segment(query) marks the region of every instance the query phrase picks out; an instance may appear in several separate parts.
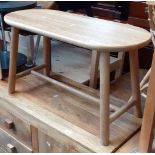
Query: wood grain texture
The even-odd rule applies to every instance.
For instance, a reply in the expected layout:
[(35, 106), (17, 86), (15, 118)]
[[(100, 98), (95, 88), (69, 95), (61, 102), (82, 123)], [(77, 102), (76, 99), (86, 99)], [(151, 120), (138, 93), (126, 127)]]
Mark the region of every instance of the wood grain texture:
[(15, 89), (16, 77), (16, 62), (18, 50), (18, 45), (19, 33), (19, 29), (12, 27), (11, 31), (12, 33), (11, 45), (9, 46), (11, 46), (10, 51), (10, 56), (9, 71), (9, 78), (8, 85), (9, 93), (14, 93)]
[(91, 65), (90, 76), (89, 86), (96, 89), (97, 87), (98, 73), (99, 69), (98, 71), (99, 67), (99, 60), (100, 54), (96, 51), (92, 51), (91, 61)]
[(33, 61), (34, 53), (34, 37), (31, 35), (29, 35), (27, 36), (26, 37), (27, 51), (27, 63), (28, 65), (32, 65), (34, 60)]
[(23, 152), (27, 153), (31, 153), (32, 152), (31, 148), (27, 147), (26, 145), (22, 143), (11, 135), (7, 133), (4, 129), (0, 128), (0, 143), (3, 147), (4, 149), (5, 147), (6, 152), (13, 153), (23, 153)]
[(43, 50), (44, 64), (46, 64), (46, 66), (44, 70), (44, 74), (47, 76), (51, 75), (50, 74), (51, 62), (51, 45), (50, 38), (44, 37), (43, 38)]
[[(18, 80), (17, 85), (17, 92), (13, 95), (8, 95), (7, 88), (7, 83), (4, 81), (0, 81), (0, 98), (1, 106), (13, 111), (16, 117), (18, 117), (21, 119), (29, 121), (29, 123), (38, 128), (41, 132), (45, 133), (49, 137), (54, 138), (57, 142), (61, 142), (65, 144), (65, 146), (71, 146), (77, 150), (85, 150), (85, 152), (113, 152), (117, 148), (139, 128), (140, 124), (140, 120), (133, 116), (127, 113), (122, 116), (111, 125), (110, 130), (110, 145), (106, 147), (100, 144), (99, 133), (99, 105), (88, 101), (71, 94), (64, 90), (51, 84), (30, 75)], [(88, 87), (78, 84), (77, 84), (80, 89), (85, 89), (85, 92), (87, 92), (98, 95), (99, 92), (92, 89), (87, 89)], [(119, 103), (122, 101), (110, 97), (111, 104)]]
[(141, 104), (140, 89), (139, 73), (139, 67), (138, 54), (138, 50), (134, 50), (134, 51), (129, 52), (130, 62), (130, 68), (131, 78), (130, 76), (131, 80), (131, 88), (132, 92), (131, 93), (131, 97), (130, 99), (134, 102), (135, 106), (135, 113), (137, 117), (141, 118), (142, 116)]
[(38, 153), (39, 151), (39, 146), (38, 142), (39, 144), (38, 139), (38, 129), (35, 127), (31, 125), (30, 127), (31, 129), (31, 140), (32, 146), (32, 150), (34, 153)]
[(103, 52), (101, 53), (100, 54), (100, 136), (101, 144), (105, 145), (105, 146), (109, 145), (110, 129), (110, 102), (109, 104), (110, 86), (110, 53), (108, 52)]
[(138, 149), (138, 144), (139, 136), (140, 132), (137, 132), (136, 134), (123, 145), (115, 152), (118, 153), (134, 153), (134, 151), (138, 151), (137, 147)]
[[(20, 140), (22, 140), (26, 145), (31, 146), (31, 142), (30, 125), (29, 126), (28, 122), (26, 122), (15, 116), (13, 112), (1, 107), (0, 110), (0, 127), (3, 127), (9, 134), (13, 134), (12, 135)], [(13, 122), (12, 127), (7, 125), (9, 122)], [(12, 128), (9, 128), (10, 127)]]
[(84, 16), (71, 13), (63, 12), (54, 10), (42, 9), (33, 9), (27, 10), (19, 11), (8, 14), (4, 17), (5, 22), (10, 25), (15, 27), (36, 33), (45, 36), (69, 43), (78, 46), (90, 49), (96, 49), (112, 51), (123, 51), (130, 50), (134, 48), (140, 48), (146, 46), (150, 41), (151, 37), (149, 32), (143, 29), (133, 26), (126, 24), (119, 23), (105, 20), (89, 17)]
[[(143, 29), (138, 28), (130, 25), (118, 23), (92, 18), (82, 16), (69, 13), (65, 13), (60, 11), (38, 10), (33, 9), (31, 10), (21, 11), (12, 13), (5, 16), (5, 21), (9, 24), (15, 28), (15, 27), (29, 31), (34, 32), (47, 37), (56, 39), (78, 46), (94, 50), (99, 50), (101, 57), (100, 66), (100, 77), (101, 81), (100, 90), (100, 133), (101, 143), (104, 145), (108, 145), (110, 136), (109, 131), (109, 86), (110, 60), (109, 51), (117, 51), (119, 50), (124, 51), (128, 50), (132, 52), (133, 50), (140, 48), (144, 46), (150, 42), (150, 33)], [(14, 74), (15, 70), (12, 66), (13, 73), (9, 75), (9, 92), (12, 93), (14, 92), (14, 87), (15, 83)], [(138, 88), (137, 83), (138, 77), (132, 79), (132, 85), (133, 89)], [(16, 46), (16, 41), (15, 44), (11, 51), (13, 53), (11, 57), (11, 62), (14, 62), (14, 58), (16, 60), (14, 49)], [(51, 81), (49, 78), (39, 75), (39, 77)], [(135, 70), (131, 67), (136, 75), (137, 67)], [(47, 55), (44, 51), (45, 56), (45, 60), (47, 60)], [(49, 51), (47, 47), (45, 45), (45, 51)], [(37, 72), (32, 71), (33, 74), (37, 75)], [(66, 91), (62, 90), (65, 95)], [(44, 46), (46, 43), (44, 38)], [(139, 94), (135, 90), (136, 95)], [(133, 57), (135, 55), (134, 51), (133, 53)], [(80, 98), (83, 100), (81, 94)], [(137, 97), (135, 100), (139, 101)], [(14, 37), (17, 35), (15, 33)]]
[(142, 123), (142, 127), (140, 135), (139, 148), (140, 152), (144, 153), (149, 152), (151, 152), (152, 148), (154, 134), (155, 120), (155, 103), (154, 105), (155, 97), (154, 93), (155, 91), (155, 86), (154, 88), (155, 82), (155, 55), (154, 53), (152, 64), (150, 76), (149, 80), (149, 84), (148, 89), (146, 102), (145, 104), (144, 115)]

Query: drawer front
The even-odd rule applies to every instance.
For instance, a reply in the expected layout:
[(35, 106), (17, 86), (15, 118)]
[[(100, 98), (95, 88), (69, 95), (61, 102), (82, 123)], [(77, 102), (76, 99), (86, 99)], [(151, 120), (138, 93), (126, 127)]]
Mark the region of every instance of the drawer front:
[(11, 134), (15, 136), (17, 139), (21, 140), (27, 145), (31, 146), (31, 138), (30, 125), (26, 123), (20, 119), (15, 116), (12, 112), (10, 112), (3, 108), (0, 108), (0, 126), (6, 130), (4, 131), (6, 131)]
[(5, 151), (3, 152), (14, 153), (31, 153), (32, 151), (31, 149), (24, 144), (19, 141), (11, 135), (9, 135), (6, 131), (1, 128), (0, 129), (0, 148), (3, 148), (1, 149)]
[[(78, 145), (79, 144), (73, 145), (74, 144), (70, 141), (66, 141), (65, 143), (60, 140), (59, 137), (51, 137), (40, 131), (38, 133), (38, 152), (41, 153), (86, 153), (91, 152), (82, 147)], [(59, 136), (58, 134), (57, 136)]]

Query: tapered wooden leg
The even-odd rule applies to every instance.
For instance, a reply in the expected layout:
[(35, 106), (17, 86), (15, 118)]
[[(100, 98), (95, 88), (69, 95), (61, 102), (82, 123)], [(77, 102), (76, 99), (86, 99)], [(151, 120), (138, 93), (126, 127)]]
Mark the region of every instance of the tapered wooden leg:
[(121, 62), (118, 69), (117, 68), (115, 72), (115, 76), (114, 80), (116, 80), (120, 77), (122, 73), (123, 67), (124, 62), (125, 52), (118, 52), (118, 58)]
[(101, 52), (100, 55), (100, 132), (101, 144), (106, 145), (104, 146), (109, 145), (109, 129), (110, 131), (109, 124), (110, 120), (109, 115), (109, 101), (110, 83), (110, 56), (109, 52)]
[(33, 35), (28, 36), (26, 37), (27, 41), (27, 66), (33, 66), (34, 64), (33, 63), (34, 59), (33, 61), (34, 55), (34, 39)]
[(155, 109), (152, 108), (154, 107), (150, 106), (150, 103), (146, 103), (149, 105), (146, 105), (144, 116), (142, 124), (141, 132), (140, 137), (139, 148), (140, 152), (144, 153), (151, 152), (152, 148), (154, 134), (153, 130), (154, 132), (155, 118)]
[(130, 64), (131, 81), (132, 96), (132, 100), (135, 104), (135, 112), (136, 116), (141, 118), (142, 117), (141, 104), (140, 88), (139, 75), (139, 66), (138, 55), (138, 51), (136, 50), (131, 51), (129, 52)]
[(151, 71), (150, 73), (149, 84), (147, 92), (147, 96), (145, 105), (143, 121), (142, 122), (142, 126), (140, 136), (139, 147), (139, 151), (142, 152), (146, 153), (147, 152), (151, 152), (153, 140), (154, 135), (153, 134), (153, 130), (155, 126), (155, 93), (154, 95), (155, 91), (155, 55), (154, 53), (152, 64)]
[(93, 50), (92, 52), (91, 63), (90, 78), (89, 86), (93, 88), (97, 88), (97, 82), (98, 76), (99, 62), (99, 55), (100, 55), (99, 51)]
[(9, 72), (8, 87), (9, 94), (10, 93), (14, 93), (15, 91), (16, 74), (16, 62), (18, 50), (18, 44), (19, 34), (19, 30), (17, 28), (13, 27), (12, 26), (12, 31), (11, 29), (12, 35), (10, 49), (10, 57)]
[(46, 68), (45, 69), (44, 74), (48, 76), (50, 75), (51, 63), (51, 45), (50, 38), (46, 37), (43, 37), (43, 46), (44, 52), (43, 50), (44, 56), (44, 63), (46, 64)]

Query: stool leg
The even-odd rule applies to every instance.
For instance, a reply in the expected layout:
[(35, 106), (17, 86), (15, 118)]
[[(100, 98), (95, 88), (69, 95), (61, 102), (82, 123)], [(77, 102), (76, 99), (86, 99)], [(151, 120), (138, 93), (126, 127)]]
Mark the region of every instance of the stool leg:
[(91, 63), (90, 78), (89, 86), (93, 88), (97, 88), (97, 82), (98, 76), (99, 62), (99, 54), (101, 54), (97, 51), (92, 50), (94, 51), (92, 51)]
[(50, 76), (51, 61), (51, 43), (49, 38), (47, 37), (43, 37), (43, 48), (44, 52), (43, 50), (44, 58), (44, 62), (46, 65), (46, 69), (45, 67), (44, 73), (46, 76)]
[(34, 49), (34, 39), (33, 35), (28, 36), (26, 37), (27, 45), (27, 62), (26, 66), (31, 67), (34, 65), (33, 63)]
[(100, 55), (100, 132), (101, 144), (106, 145), (104, 146), (109, 145), (109, 129), (110, 131), (109, 124), (110, 119), (109, 106), (109, 101), (110, 83), (110, 56), (109, 52), (101, 52)]
[(153, 130), (155, 126), (155, 102), (154, 104), (155, 98), (155, 94), (154, 96), (155, 88), (155, 55), (154, 53), (153, 58), (152, 65), (150, 74), (148, 90), (147, 91), (147, 96), (145, 104), (144, 115), (142, 123), (142, 126), (140, 135), (139, 148), (140, 152), (151, 152), (153, 141)]
[(138, 51), (136, 50), (131, 51), (129, 52), (130, 64), (131, 81), (132, 96), (132, 100), (135, 104), (135, 109), (137, 117), (141, 117), (140, 118), (142, 117), (141, 104), (140, 86), (139, 77), (139, 66), (138, 55)]
[(36, 61), (39, 50), (39, 46), (41, 37), (40, 35), (37, 35), (37, 38), (34, 51), (33, 63), (36, 64)]
[(18, 50), (18, 44), (19, 34), (19, 30), (16, 28), (14, 27), (13, 26), (11, 31), (12, 33), (10, 52), (10, 57), (9, 72), (8, 87), (9, 94), (10, 93), (14, 93), (15, 89), (16, 77), (16, 62)]
[(151, 152), (152, 148), (154, 134), (153, 130), (154, 132), (155, 118), (155, 109), (149, 104), (151, 103), (147, 103), (146, 107), (145, 108), (144, 116), (142, 124), (141, 132), (140, 137), (139, 147), (139, 151), (143, 153)]

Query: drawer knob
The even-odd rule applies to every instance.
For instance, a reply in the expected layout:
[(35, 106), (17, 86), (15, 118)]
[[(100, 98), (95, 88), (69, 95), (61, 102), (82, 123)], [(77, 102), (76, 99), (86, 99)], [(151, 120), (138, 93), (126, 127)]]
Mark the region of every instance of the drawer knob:
[(4, 123), (6, 128), (8, 129), (12, 129), (14, 126), (14, 124), (12, 120), (7, 119), (6, 118)]
[(7, 149), (9, 153), (17, 153), (17, 151), (16, 147), (11, 144), (7, 144)]

